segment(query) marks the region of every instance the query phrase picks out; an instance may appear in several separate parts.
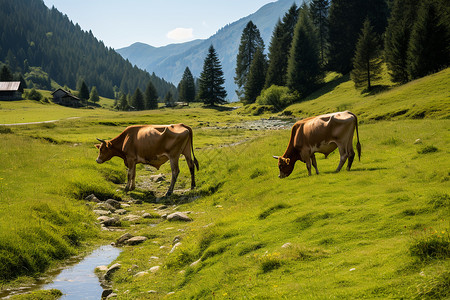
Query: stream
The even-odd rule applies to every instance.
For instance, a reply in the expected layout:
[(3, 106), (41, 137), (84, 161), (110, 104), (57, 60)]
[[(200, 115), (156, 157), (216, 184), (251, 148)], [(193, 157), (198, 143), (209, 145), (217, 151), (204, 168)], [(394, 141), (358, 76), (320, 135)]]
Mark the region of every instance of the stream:
[[(89, 255), (83, 258), (82, 260), (68, 266), (62, 270), (59, 270), (57, 274), (50, 274), (51, 277), (37, 282), (31, 286), (18, 289), (11, 289), (0, 292), (0, 299), (6, 299), (13, 295), (21, 294), (32, 291), (44, 289), (46, 290), (53, 289), (58, 289), (64, 294), (60, 299), (68, 300), (75, 299), (101, 299), (101, 295), (103, 290), (97, 277), (94, 270), (97, 266), (108, 265), (120, 255), (120, 249), (114, 247), (109, 245), (105, 245), (98, 248)], [(49, 279), (53, 282), (48, 283)]]

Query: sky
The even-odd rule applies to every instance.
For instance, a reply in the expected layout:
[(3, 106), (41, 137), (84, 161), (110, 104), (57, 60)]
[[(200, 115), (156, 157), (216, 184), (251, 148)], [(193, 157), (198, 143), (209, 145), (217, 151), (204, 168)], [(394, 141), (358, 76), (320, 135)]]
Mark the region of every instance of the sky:
[(136, 42), (141, 42), (157, 47), (164, 46), (169, 44), (186, 42), (196, 39), (206, 39), (213, 35), (221, 28), (255, 12), (262, 6), (275, 0), (130, 0), (126, 1), (120, 0), (44, 0), (45, 5), (50, 8), (54, 6), (61, 12), (67, 15), (74, 24), (78, 23), (83, 30), (87, 31), (91, 30), (97, 39), (103, 41), (106, 46), (116, 49), (127, 47)]

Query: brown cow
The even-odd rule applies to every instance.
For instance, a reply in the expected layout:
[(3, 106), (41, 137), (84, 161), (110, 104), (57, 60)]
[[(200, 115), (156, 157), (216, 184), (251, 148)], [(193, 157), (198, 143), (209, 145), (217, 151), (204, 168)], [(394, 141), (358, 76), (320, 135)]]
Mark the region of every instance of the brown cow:
[(163, 164), (169, 160), (172, 172), (171, 184), (166, 194), (167, 197), (172, 194), (179, 172), (179, 167), (178, 163), (180, 155), (183, 154), (186, 159), (191, 175), (191, 189), (195, 189), (195, 174), (194, 163), (198, 171), (199, 166), (194, 154), (193, 145), (193, 133), (191, 128), (183, 124), (178, 124), (174, 125), (139, 125), (127, 127), (120, 135), (109, 141), (98, 139), (101, 143), (95, 146), (100, 150), (99, 155), (96, 161), (100, 164), (109, 160), (115, 156), (122, 158), (128, 170), (128, 181), (125, 188), (125, 192), (135, 190), (136, 163), (148, 164), (158, 169)]
[(340, 162), (335, 172), (339, 172), (347, 159), (348, 158), (347, 170), (350, 170), (354, 159), (355, 153), (353, 149), (353, 135), (356, 127), (358, 157), (360, 160), (361, 152), (361, 146), (359, 141), (358, 124), (356, 115), (348, 111), (311, 117), (297, 122), (292, 127), (289, 144), (284, 154), (280, 157), (274, 156), (278, 161), (280, 173), (279, 177), (284, 178), (288, 176), (292, 173), (296, 161), (299, 160), (305, 163), (310, 176), (311, 174), (311, 162), (314, 167), (318, 175), (319, 173), (314, 153), (318, 152), (325, 154), (325, 158), (338, 147), (340, 154)]

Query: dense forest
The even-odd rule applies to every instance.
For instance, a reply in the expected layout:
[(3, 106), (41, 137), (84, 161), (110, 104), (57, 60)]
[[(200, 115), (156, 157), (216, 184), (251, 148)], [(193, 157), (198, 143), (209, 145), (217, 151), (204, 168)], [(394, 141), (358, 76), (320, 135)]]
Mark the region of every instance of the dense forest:
[(113, 98), (120, 92), (127, 94), (131, 94), (138, 88), (144, 91), (149, 82), (153, 84), (161, 98), (170, 91), (175, 94), (177, 88), (172, 84), (131, 64), (128, 60), (124, 60), (114, 49), (106, 47), (103, 42), (96, 39), (91, 32), (83, 31), (78, 24), (73, 24), (68, 17), (60, 12), (55, 8), (48, 9), (42, 0), (0, 0), (0, 62), (8, 65), (13, 72), (22, 74), (26, 80), (30, 80), (40, 88), (50, 89), (50, 78), (61, 85), (74, 89), (83, 81), (91, 88), (95, 86), (101, 96)]
[(450, 63), (450, 9), (446, 0), (364, 0), (314, 0), (304, 3), (299, 7), (294, 3), (282, 19), (276, 24), (268, 49), (268, 55), (256, 55), (265, 51), (259, 31), (250, 21), (242, 33), (236, 68), (236, 83), (243, 91), (236, 91), (244, 103), (272, 104), (280, 109), (292, 102), (301, 100), (320, 87), (327, 72), (336, 72), (344, 75), (349, 74), (356, 87), (364, 92), (373, 90), (375, 81), (381, 77), (382, 65), (386, 65), (392, 82), (402, 84), (414, 79), (428, 75), (448, 67)]

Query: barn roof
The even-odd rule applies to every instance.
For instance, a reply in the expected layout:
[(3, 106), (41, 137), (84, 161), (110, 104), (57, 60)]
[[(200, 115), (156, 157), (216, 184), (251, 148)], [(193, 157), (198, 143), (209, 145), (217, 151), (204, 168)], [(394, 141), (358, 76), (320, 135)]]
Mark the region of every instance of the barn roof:
[(7, 82), (0, 82), (0, 91), (18, 91), (20, 87), (20, 81), (11, 81)]

